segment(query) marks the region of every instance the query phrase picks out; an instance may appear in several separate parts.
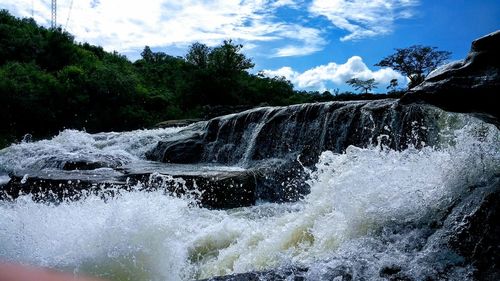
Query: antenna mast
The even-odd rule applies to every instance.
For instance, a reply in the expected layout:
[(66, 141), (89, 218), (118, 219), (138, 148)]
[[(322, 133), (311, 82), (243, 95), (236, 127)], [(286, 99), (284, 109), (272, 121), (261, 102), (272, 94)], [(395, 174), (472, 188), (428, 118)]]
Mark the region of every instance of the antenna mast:
[(57, 27), (57, 5), (56, 0), (52, 0), (51, 3), (51, 28), (53, 28), (53, 29)]

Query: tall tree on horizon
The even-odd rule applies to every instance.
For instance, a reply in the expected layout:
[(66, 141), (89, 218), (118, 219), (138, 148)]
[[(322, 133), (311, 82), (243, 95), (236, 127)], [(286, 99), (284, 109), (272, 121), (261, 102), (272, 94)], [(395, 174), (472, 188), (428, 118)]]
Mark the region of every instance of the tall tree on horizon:
[(378, 83), (372, 78), (373, 79), (364, 80), (357, 78), (353, 78), (348, 80), (347, 79), (346, 83), (353, 87), (357, 90), (363, 90), (365, 94), (367, 94), (373, 89), (377, 88)]
[(422, 82), (428, 74), (450, 58), (452, 52), (444, 51), (438, 51), (436, 47), (418, 45), (414, 45), (406, 48), (395, 48), (396, 52), (386, 57), (376, 64), (374, 66), (389, 67), (402, 73), (410, 79), (408, 86), (409, 90)]

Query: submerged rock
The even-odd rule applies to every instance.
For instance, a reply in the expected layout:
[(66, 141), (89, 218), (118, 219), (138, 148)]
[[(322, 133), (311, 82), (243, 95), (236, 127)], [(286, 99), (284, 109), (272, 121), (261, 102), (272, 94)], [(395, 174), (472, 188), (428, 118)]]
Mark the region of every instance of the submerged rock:
[(449, 111), (472, 113), (488, 122), (496, 124), (497, 128), (500, 124), (500, 112), (498, 104), (500, 87), (500, 31), (496, 31), (472, 42), (472, 47), (466, 59), (445, 65), (432, 72), (423, 83), (412, 89), (401, 98), (401, 103), (405, 104), (414, 103), (425, 103), (434, 105)]

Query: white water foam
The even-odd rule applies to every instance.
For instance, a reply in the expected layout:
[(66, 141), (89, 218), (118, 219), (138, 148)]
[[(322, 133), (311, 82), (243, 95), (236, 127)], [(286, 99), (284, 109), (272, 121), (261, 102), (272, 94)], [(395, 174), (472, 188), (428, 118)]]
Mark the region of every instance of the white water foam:
[[(453, 145), (438, 148), (410, 149), (399, 152), (376, 147), (366, 148), (349, 147), (344, 154), (323, 153), (310, 182), (312, 192), (301, 202), (289, 204), (268, 204), (225, 211), (210, 210), (194, 207), (186, 200), (163, 195), (159, 192), (129, 192), (105, 202), (94, 196), (78, 202), (68, 202), (57, 205), (34, 203), (28, 195), (14, 202), (0, 202), (0, 259), (52, 267), (84, 274), (94, 275), (110, 280), (186, 280), (293, 265), (313, 268), (324, 262), (330, 266), (337, 261), (326, 262), (337, 253), (345, 253), (344, 264), (349, 263), (352, 252), (364, 252), (364, 256), (380, 258), (383, 262), (400, 263), (415, 258), (415, 252), (401, 250), (381, 242), (381, 232), (385, 225), (426, 222), (435, 212), (446, 207), (469, 186), (482, 182), (500, 170), (500, 133), (494, 126), (474, 123), (456, 132)], [(414, 231), (400, 233), (394, 244), (405, 242), (411, 245)], [(416, 267), (409, 271), (418, 279), (421, 268)], [(465, 280), (469, 273), (466, 268), (458, 273)], [(324, 277), (320, 275), (311, 275), (312, 281)], [(366, 280), (381, 280), (378, 275)], [(98, 141), (89, 139), (84, 145)], [(392, 250), (381, 249), (381, 245)]]
[(155, 146), (159, 141), (175, 134), (185, 128), (179, 127), (177, 128), (169, 128), (149, 130), (139, 130), (127, 132), (114, 132), (91, 134), (82, 131), (72, 130), (66, 130), (49, 140), (43, 140), (35, 142), (22, 142), (11, 146), (0, 151), (0, 170), (12, 171), (23, 170), (40, 170), (44, 168), (48, 168), (56, 163), (67, 160), (76, 160), (81, 159), (89, 161), (100, 161), (117, 166), (140, 160), (144, 158), (144, 154)]

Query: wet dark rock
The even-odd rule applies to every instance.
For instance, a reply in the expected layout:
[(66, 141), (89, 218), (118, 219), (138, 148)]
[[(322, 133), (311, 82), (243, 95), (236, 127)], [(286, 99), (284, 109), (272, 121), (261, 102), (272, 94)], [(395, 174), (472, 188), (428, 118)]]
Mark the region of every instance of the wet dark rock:
[(190, 125), (190, 124), (198, 122), (203, 121), (203, 119), (179, 119), (177, 120), (169, 120), (158, 123), (153, 127), (158, 128), (165, 128), (178, 127), (182, 127)]
[(500, 280), (500, 180), (499, 176), (489, 187), (479, 192), (472, 198), (462, 203), (459, 207), (455, 218), (456, 222), (451, 228), (448, 245), (469, 261), (476, 269), (475, 276), (480, 280)]
[(442, 226), (429, 237), (423, 252), (428, 253), (425, 258), (441, 263), (445, 260), (451, 265), (455, 264), (470, 265), (475, 268), (474, 276), (476, 280), (500, 280), (500, 268), (499, 264), (500, 250), (500, 227), (498, 223), (500, 219), (500, 174), (477, 186), (470, 186), (452, 205), (448, 210), (444, 210), (442, 222), (438, 224)]
[(94, 194), (103, 198), (115, 196), (121, 193), (134, 190), (149, 191), (164, 190), (166, 194), (173, 194), (179, 196), (187, 196), (195, 199), (199, 206), (214, 209), (226, 209), (254, 205), (256, 200), (256, 181), (255, 174), (250, 171), (215, 171), (208, 173), (187, 173), (183, 171), (154, 170), (156, 171), (126, 172), (121, 173), (111, 170), (106, 174), (98, 174), (91, 171), (73, 173), (73, 171), (62, 171), (40, 172), (36, 174), (16, 175), (10, 175), (10, 181), (1, 188), (0, 199), (7, 200), (13, 200), (23, 195), (31, 195), (35, 201), (52, 202), (60, 202), (64, 200), (79, 200)]
[(401, 272), (403, 270), (397, 265), (390, 265), (392, 266), (387, 266), (382, 268), (380, 271), (380, 277), (382, 277), (389, 281), (413, 281), (414, 279), (406, 275), (405, 273)]
[(486, 121), (494, 124), (500, 126), (500, 111), (498, 105), (498, 97), (500, 89), (500, 30), (473, 41), (470, 51), (466, 59), (448, 64), (434, 71), (427, 77), (423, 83), (406, 93), (401, 99), (401, 103), (405, 104), (414, 103), (425, 103), (434, 105), (449, 111), (472, 113)]
[(393, 98), (384, 100), (318, 103), (279, 107), (269, 107), (259, 108), (194, 124), (181, 131), (179, 135), (159, 142), (156, 147), (146, 154), (148, 160), (170, 163), (236, 165), (265, 172), (257, 178), (256, 198), (270, 202), (292, 202), (304, 197), (311, 190), (306, 181), (309, 175), (304, 171), (304, 167), (313, 168), (322, 152), (328, 150), (341, 154), (349, 145), (361, 147), (382, 144), (393, 149), (404, 149), (411, 145), (418, 148), (423, 146), (436, 144), (440, 138), (438, 123), (444, 112), (431, 106), (419, 105), (400, 105)]
[(119, 178), (107, 177), (88, 177), (81, 175), (76, 177), (66, 176), (39, 175), (31, 177), (27, 175), (26, 176), (12, 175), (11, 173), (9, 182), (2, 187), (2, 192), (0, 192), (0, 199), (5, 200), (14, 200), (23, 195), (31, 195), (34, 201), (49, 202), (59, 202), (63, 200), (78, 200), (86, 197), (90, 195), (112, 196), (116, 194), (115, 186), (123, 186), (125, 182), (120, 181)]
[[(164, 142), (159, 145), (159, 149), (163, 151), (163, 155), (161, 155), (161, 162), (172, 163), (179, 163), (183, 164), (192, 163), (196, 163), (200, 161), (203, 150), (203, 142), (200, 136), (197, 136), (191, 139), (178, 140), (170, 143)], [(149, 157), (153, 154), (148, 154)], [(156, 154), (159, 156), (161, 154)]]
[(168, 192), (179, 196), (186, 195), (197, 200), (199, 206), (211, 209), (227, 209), (254, 205), (256, 200), (255, 194), (256, 184), (256, 180), (254, 174), (246, 172), (222, 172), (215, 175), (160, 175), (142, 174), (128, 175), (129, 183), (137, 184), (139, 182), (143, 184), (145, 190), (159, 190), (164, 189)]
[(190, 163), (196, 163), (200, 161), (203, 150), (203, 131), (205, 127), (205, 122), (199, 122), (193, 124), (180, 132), (170, 139), (164, 141), (160, 141), (155, 149), (146, 153), (146, 159), (153, 159), (160, 162), (185, 164)]
[(301, 268), (288, 268), (286, 269), (281, 269), (269, 271), (257, 272), (252, 272), (223, 276), (215, 277), (207, 279), (201, 281), (264, 281), (306, 281), (305, 274), (307, 273), (307, 269)]
[(263, 201), (280, 203), (287, 202), (295, 202), (301, 199), (306, 195), (310, 193), (310, 187), (305, 180), (309, 179), (309, 175), (299, 161), (281, 161), (270, 161), (264, 164), (260, 164), (260, 168), (256, 169), (257, 173), (256, 180), (257, 180), (256, 189), (256, 198)]
[(62, 169), (65, 170), (94, 170), (100, 168), (110, 168), (118, 166), (119, 165), (113, 165), (107, 162), (92, 161), (78, 160), (69, 160), (71, 161), (66, 161), (63, 165)]
[(201, 125), (192, 129), (192, 133), (185, 132), (183, 137), (159, 142), (157, 146), (146, 155), (149, 160), (176, 163), (212, 163), (251, 166), (256, 162), (269, 159), (289, 159), (294, 161), (298, 158), (306, 166), (311, 166), (316, 163), (321, 152), (328, 150), (341, 153), (350, 145), (364, 147), (381, 143), (395, 149), (404, 149), (410, 144), (420, 148), (422, 142), (433, 144), (437, 140), (436, 111), (429, 107), (420, 105), (399, 105), (395, 99), (386, 100), (320, 103), (299, 105), (284, 107), (267, 107), (255, 109), (232, 115), (216, 118), (209, 121), (201, 129)]
[[(237, 113), (254, 108), (257, 106), (247, 105), (207, 105), (203, 107), (203, 111), (204, 119), (206, 120), (225, 115)], [(262, 106), (266, 106), (263, 104), (259, 105)]]

